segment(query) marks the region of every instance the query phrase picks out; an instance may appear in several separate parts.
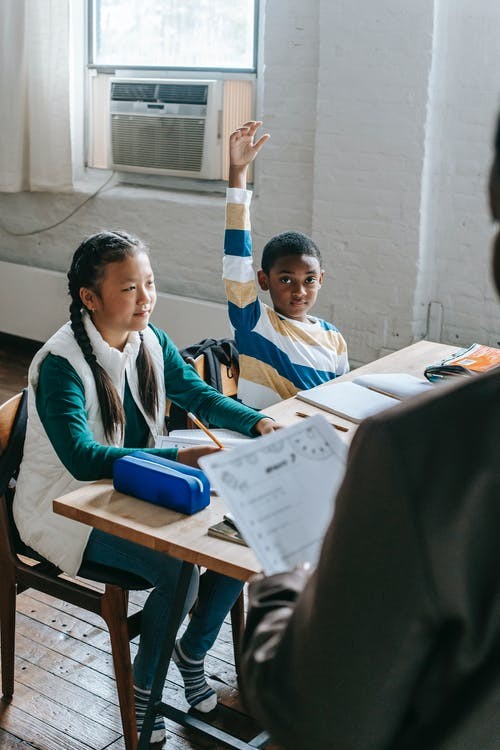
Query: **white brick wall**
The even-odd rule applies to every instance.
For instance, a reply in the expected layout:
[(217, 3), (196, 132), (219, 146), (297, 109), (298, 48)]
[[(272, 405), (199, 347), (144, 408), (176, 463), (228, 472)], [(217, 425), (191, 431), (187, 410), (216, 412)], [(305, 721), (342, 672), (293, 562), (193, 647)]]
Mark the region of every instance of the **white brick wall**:
[(353, 361), (365, 361), (377, 357), (381, 348), (398, 348), (411, 342), (411, 313), (417, 274), (420, 184), (424, 153), (424, 132), (428, 72), (431, 60), (432, 0), (374, 3), (346, 2), (322, 3), (320, 61), (315, 164), (314, 233), (323, 249), (329, 278), (322, 289), (322, 300), (332, 303), (335, 321), (345, 333)]
[(428, 164), (426, 168), (422, 226), (422, 291), (417, 295), (414, 319), (415, 333), (419, 338), (426, 328), (422, 319), (429, 297), (439, 301), (443, 308), (442, 340), (453, 344), (466, 345), (476, 341), (500, 347), (500, 306), (490, 278), (491, 226), (487, 210), (486, 189), (495, 119), (499, 104), (499, 86), (500, 48), (498, 41), (500, 6), (496, 0), (441, 0), (436, 4), (434, 58), (429, 93)]
[[(448, 343), (467, 344), (476, 341), (499, 345), (500, 308), (490, 282), (488, 262), (491, 228), (487, 215), (485, 191), (495, 115), (499, 106), (500, 4), (496, 0), (370, 0), (269, 0), (265, 2), (257, 115), (272, 136), (257, 164), (253, 222), (257, 254), (270, 236), (287, 228), (311, 233), (322, 249), (327, 276), (316, 311), (339, 325), (347, 338), (353, 362), (370, 361), (383, 350), (398, 348), (426, 334), (429, 305), (433, 301), (430, 334)], [(222, 196), (179, 193), (117, 186), (100, 194), (67, 222), (52, 231), (26, 238), (14, 238), (0, 232), (0, 259), (65, 271), (72, 253), (83, 236), (103, 228), (122, 227), (143, 237), (153, 250), (160, 291), (222, 302), (220, 263), (224, 209)], [(85, 195), (0, 195), (0, 222), (20, 231), (56, 221), (81, 202)]]

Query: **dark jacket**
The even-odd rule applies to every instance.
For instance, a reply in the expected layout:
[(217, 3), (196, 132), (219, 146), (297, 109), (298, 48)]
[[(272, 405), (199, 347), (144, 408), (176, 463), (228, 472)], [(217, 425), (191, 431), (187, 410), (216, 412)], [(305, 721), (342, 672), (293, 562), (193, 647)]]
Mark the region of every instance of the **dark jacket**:
[(243, 681), (246, 705), (285, 750), (498, 750), (500, 746), (500, 375), (497, 371), (409, 402), (362, 423), (351, 446), (348, 468), (316, 572), (306, 581), (304, 574), (296, 571), (252, 583), (243, 662)]

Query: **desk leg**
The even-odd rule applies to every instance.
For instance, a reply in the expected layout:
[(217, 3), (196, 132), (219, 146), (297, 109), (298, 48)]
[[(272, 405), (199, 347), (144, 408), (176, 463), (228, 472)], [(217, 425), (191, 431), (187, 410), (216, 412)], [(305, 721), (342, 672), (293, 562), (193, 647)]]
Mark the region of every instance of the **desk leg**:
[(162, 713), (156, 709), (161, 705), (162, 694), (171, 656), (175, 643), (177, 632), (179, 628), (183, 609), (194, 565), (184, 561), (182, 565), (174, 599), (156, 672), (152, 687), (151, 694), (138, 744), (138, 750), (148, 750), (155, 719), (157, 713)]
[(204, 735), (233, 750), (251, 750), (255, 748), (262, 748), (269, 742), (269, 736), (264, 731), (248, 742), (233, 736), (222, 730), (212, 726), (201, 718), (179, 710), (162, 702), (162, 694), (171, 656), (175, 642), (194, 565), (184, 561), (181, 568), (173, 604), (168, 622), (155, 677), (140, 736), (137, 750), (149, 750), (150, 740), (156, 715), (160, 714), (174, 721), (181, 726), (195, 729)]

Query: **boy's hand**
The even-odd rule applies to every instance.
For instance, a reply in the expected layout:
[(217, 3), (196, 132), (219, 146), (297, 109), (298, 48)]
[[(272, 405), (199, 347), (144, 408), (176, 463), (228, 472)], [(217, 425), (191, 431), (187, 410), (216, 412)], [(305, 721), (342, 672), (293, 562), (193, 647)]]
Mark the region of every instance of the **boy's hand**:
[(260, 121), (249, 121), (232, 133), (229, 140), (230, 162), (230, 166), (236, 168), (247, 168), (254, 159), (266, 141), (270, 138), (270, 134), (264, 134), (254, 143), (254, 137), (257, 130), (263, 123)]

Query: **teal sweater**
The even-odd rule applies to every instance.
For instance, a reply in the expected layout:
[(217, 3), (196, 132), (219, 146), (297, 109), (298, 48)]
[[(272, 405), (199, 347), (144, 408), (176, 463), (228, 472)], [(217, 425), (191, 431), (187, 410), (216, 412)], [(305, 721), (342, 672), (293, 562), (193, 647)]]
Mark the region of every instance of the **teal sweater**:
[[(177, 448), (155, 449), (146, 447), (150, 434), (144, 418), (134, 401), (127, 384), (123, 400), (126, 421), (124, 447), (105, 446), (95, 440), (87, 424), (84, 387), (82, 381), (68, 361), (61, 357), (49, 354), (41, 365), (36, 396), (36, 407), (45, 430), (60, 460), (71, 474), (78, 480), (89, 481), (112, 477), (113, 464), (116, 459), (139, 449), (171, 459), (177, 459)], [(205, 421), (217, 426), (235, 430), (247, 435), (254, 435), (253, 427), (265, 415), (224, 396), (203, 382), (192, 367), (185, 363), (174, 344), (162, 330), (150, 326), (157, 336), (163, 350), (166, 397), (181, 407), (194, 413)]]

